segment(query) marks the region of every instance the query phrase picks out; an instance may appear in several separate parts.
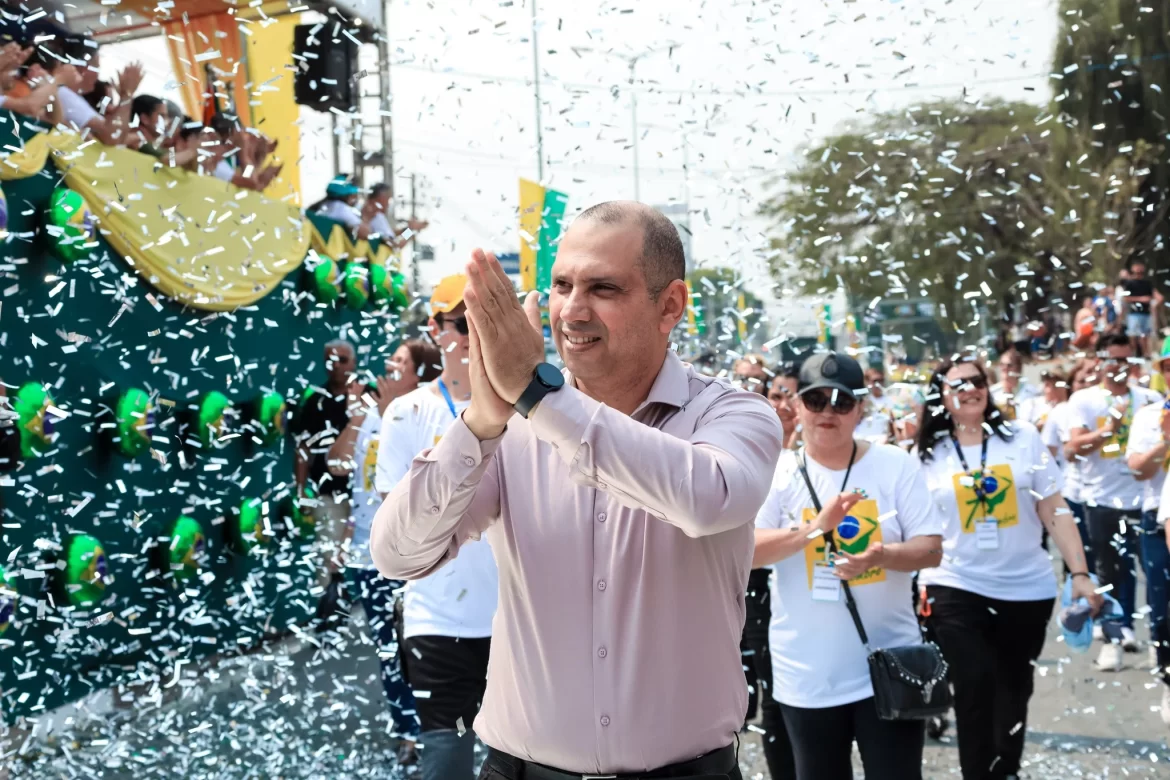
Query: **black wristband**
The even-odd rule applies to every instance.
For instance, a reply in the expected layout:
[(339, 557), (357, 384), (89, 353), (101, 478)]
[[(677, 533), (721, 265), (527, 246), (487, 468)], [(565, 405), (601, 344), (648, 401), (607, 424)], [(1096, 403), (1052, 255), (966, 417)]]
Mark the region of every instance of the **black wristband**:
[(1080, 576), (1086, 577), (1091, 579), (1091, 575), (1087, 572), (1071, 572), (1069, 575), (1070, 578), (1074, 578)]

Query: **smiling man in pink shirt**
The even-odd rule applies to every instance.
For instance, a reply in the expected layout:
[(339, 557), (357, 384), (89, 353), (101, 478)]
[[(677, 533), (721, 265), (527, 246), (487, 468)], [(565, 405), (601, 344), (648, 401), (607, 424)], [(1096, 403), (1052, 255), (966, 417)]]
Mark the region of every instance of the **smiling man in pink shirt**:
[(535, 293), (521, 306), (495, 258), (477, 250), (467, 268), (472, 402), (435, 447), (420, 454), (379, 510), (372, 529), (371, 554), (382, 573), (391, 578), (423, 578), (457, 555), (463, 542), (485, 535), (498, 563), (499, 589), (485, 698), (473, 729), (491, 749), (480, 778), (557, 780), (604, 777), (739, 778), (735, 739), (746, 712), (747, 694), (739, 651), (755, 515), (765, 499), (781, 446), (781, 425), (764, 398), (695, 372), (669, 349), (670, 335), (688, 307), (683, 248), (676, 229), (664, 215), (642, 204), (616, 201), (589, 208), (565, 232), (552, 273), (549, 313), (554, 342), (568, 369), (563, 375), (545, 362)]

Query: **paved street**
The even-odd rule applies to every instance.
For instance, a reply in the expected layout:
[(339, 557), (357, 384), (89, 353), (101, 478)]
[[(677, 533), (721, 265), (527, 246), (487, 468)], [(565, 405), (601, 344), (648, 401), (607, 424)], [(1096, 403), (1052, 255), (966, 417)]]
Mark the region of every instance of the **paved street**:
[[(238, 659), (209, 672), (183, 672), (184, 697), (163, 707), (136, 712), (132, 710), (66, 727), (53, 741), (30, 740), (21, 759), (6, 758), (12, 778), (144, 778), (165, 777), (214, 778), (400, 778), (395, 767), (373, 650), (360, 627), (360, 612), (353, 628), (318, 647), (303, 640), (288, 641), (271, 652)], [(1160, 686), (1151, 676), (1146, 652), (1128, 655), (1124, 671), (1110, 675), (1092, 669), (1092, 655), (1071, 655), (1053, 635), (1041, 659), (1029, 727), (1026, 778), (1170, 778), (1170, 749), (1157, 710), (1160, 700)], [(926, 777), (958, 777), (957, 755), (951, 730), (942, 743), (928, 743)], [(746, 778), (767, 779), (757, 734), (747, 734), (741, 756)], [(4, 753), (18, 750), (27, 737), (12, 733)]]

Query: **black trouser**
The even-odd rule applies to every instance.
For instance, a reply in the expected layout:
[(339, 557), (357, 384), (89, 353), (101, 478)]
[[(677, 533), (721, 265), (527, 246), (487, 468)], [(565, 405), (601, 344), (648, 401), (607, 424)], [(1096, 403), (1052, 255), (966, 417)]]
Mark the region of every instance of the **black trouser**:
[[(523, 762), (514, 757), (491, 748), (478, 776), (478, 780), (525, 780), (525, 776), (532, 774), (526, 771)], [(730, 773), (711, 774), (706, 772), (699, 774), (682, 771), (674, 772), (668, 767), (645, 774), (649, 778), (671, 778), (681, 780), (742, 780), (742, 775), (737, 762)], [(630, 773), (637, 778), (642, 776), (635, 773)], [(711, 754), (707, 758), (714, 758)]]
[(1028, 703), (1033, 691), (1033, 664), (1043, 648), (1047, 624), (1055, 599), (1012, 602), (992, 599), (960, 589), (931, 585), (926, 590), (933, 607), (927, 623), (948, 664), (953, 691), (960, 764), (964, 780), (986, 780), (1018, 774), (1024, 746)]
[(1122, 625), (1132, 629), (1136, 595), (1136, 556), (1138, 552), (1138, 529), (1141, 524), (1141, 513), (1140, 509), (1122, 510), (1108, 507), (1085, 505), (1085, 512), (1089, 533), (1096, 560), (1096, 569), (1101, 586), (1112, 585), (1111, 596), (1117, 599), (1123, 611)]
[(870, 697), (854, 703), (834, 707), (810, 709), (780, 704), (795, 757), (796, 777), (800, 780), (853, 780), (852, 745), (855, 740), (862, 759), (865, 780), (921, 780), (925, 730), (923, 721), (888, 721), (879, 719), (874, 699)]
[(784, 725), (779, 703), (772, 697), (773, 679), (768, 633), (770, 622), (770, 569), (755, 569), (750, 574), (746, 599), (747, 615), (741, 646), (750, 697), (748, 720), (754, 715), (751, 701), (758, 700), (762, 727), (764, 731), (762, 740), (765, 757), (772, 780), (794, 780), (796, 776), (791, 745)]
[(417, 636), (406, 639), (401, 657), (404, 674), (415, 694), (417, 712), (422, 732), (457, 728), (457, 722), (461, 719), (465, 729), (470, 730), (484, 696), (491, 638), (459, 639), (442, 636)]

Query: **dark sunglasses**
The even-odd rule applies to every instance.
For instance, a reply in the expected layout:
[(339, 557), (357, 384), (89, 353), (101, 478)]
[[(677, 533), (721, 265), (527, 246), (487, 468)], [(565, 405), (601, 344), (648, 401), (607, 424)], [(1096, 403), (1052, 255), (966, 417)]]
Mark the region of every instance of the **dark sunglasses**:
[(976, 375), (974, 376), (952, 380), (944, 380), (947, 386), (953, 391), (963, 390), (968, 384), (973, 389), (978, 390), (987, 388), (988, 384), (987, 378), (982, 375)]
[(454, 327), (458, 334), (466, 336), (469, 332), (468, 323), (466, 317), (453, 317), (451, 318), (441, 317), (437, 320), (441, 328), (449, 323)]
[(839, 415), (844, 415), (853, 411), (857, 405), (857, 399), (851, 394), (839, 391), (826, 392), (822, 391), (811, 391), (800, 395), (801, 403), (811, 412), (815, 414), (821, 413), (831, 404), (832, 411)]

